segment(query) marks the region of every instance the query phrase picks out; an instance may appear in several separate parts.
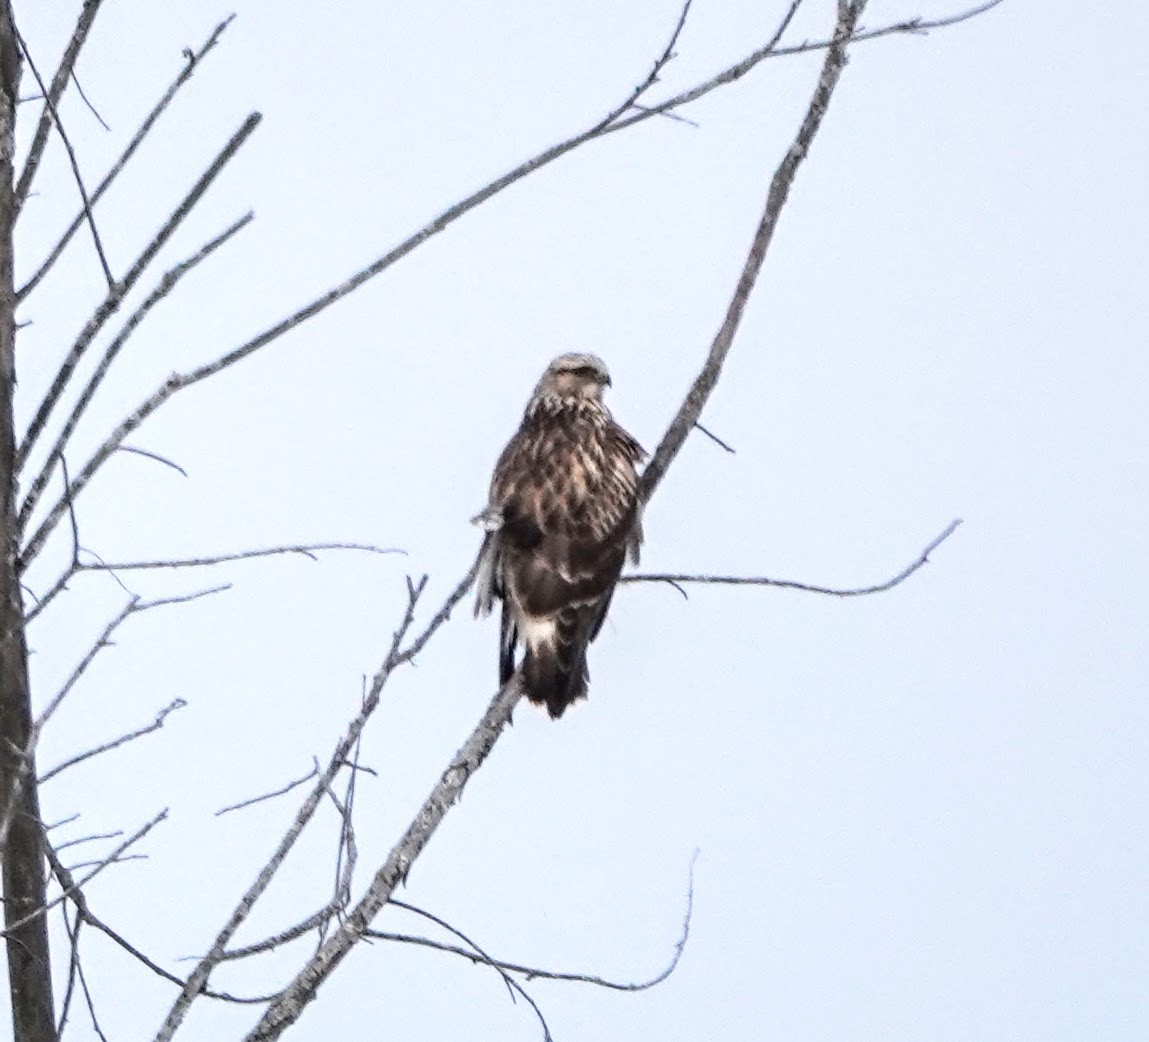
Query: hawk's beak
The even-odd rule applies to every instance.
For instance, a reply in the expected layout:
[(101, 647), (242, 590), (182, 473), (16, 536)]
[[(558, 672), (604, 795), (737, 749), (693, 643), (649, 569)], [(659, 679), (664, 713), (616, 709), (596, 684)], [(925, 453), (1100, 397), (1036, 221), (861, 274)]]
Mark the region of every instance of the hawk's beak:
[(608, 387), (612, 386), (612, 380), (608, 374), (603, 380), (603, 385)]

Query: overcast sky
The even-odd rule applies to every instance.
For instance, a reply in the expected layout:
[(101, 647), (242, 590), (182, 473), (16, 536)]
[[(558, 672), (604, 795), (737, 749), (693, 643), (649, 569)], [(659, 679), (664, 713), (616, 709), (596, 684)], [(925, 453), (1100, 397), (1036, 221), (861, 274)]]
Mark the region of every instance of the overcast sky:
[[(797, 1042), (1144, 1039), (1149, 1026), (1147, 603), (1146, 102), (1144, 5), (1011, 1), (945, 32), (858, 45), (793, 192), (705, 424), (737, 452), (692, 436), (647, 512), (645, 569), (776, 576), (839, 586), (869, 585), (897, 572), (955, 517), (966, 521), (925, 568), (889, 594), (844, 600), (762, 588), (625, 587), (591, 655), (591, 697), (556, 723), (526, 705), (423, 855), (401, 896), (443, 916), (499, 958), (634, 981), (653, 976), (674, 953), (695, 848), (694, 917), (683, 961), (667, 983), (637, 996), (544, 981), (528, 985), (558, 1040), (776, 1039)], [(509, 189), (341, 303), (216, 379), (180, 394), (129, 442), (177, 461), (189, 477), (139, 456), (117, 455), (76, 505), (82, 544), (109, 560), (197, 555), (300, 540), (354, 540), (405, 549), (406, 558), (338, 554), (124, 578), (131, 591), (155, 597), (230, 581), (230, 592), (131, 620), (66, 703), (40, 750), (42, 767), (151, 719), (176, 696), (189, 703), (157, 734), (46, 784), (46, 818), (83, 814), (60, 839), (135, 827), (166, 806), (171, 816), (141, 847), (151, 858), (111, 869), (89, 888), (92, 908), (167, 968), (204, 950), (296, 811), (299, 794), (218, 819), (216, 809), (292, 780), (329, 755), (404, 610), (406, 575), (429, 575), (425, 619), (471, 564), (491, 468), (545, 363), (561, 350), (593, 350), (611, 365), (614, 415), (652, 450), (699, 367), (729, 299), (773, 172), (800, 121), (822, 58), (781, 58), (683, 112), (593, 144)], [(479, 4), (250, 0), (96, 214), (113, 269), (120, 274), (250, 110), (265, 120), (159, 260), (153, 279), (251, 207), (257, 220), (163, 304), (133, 339), (69, 451), (73, 472), (112, 426), (171, 372), (214, 358), (343, 279), (470, 191), (602, 116), (643, 78), (676, 21), (678, 1)], [(392, 684), (364, 742), (357, 825), (364, 886), (495, 691), (497, 623), (472, 621), (468, 606)], [(490, 971), (448, 955), (379, 944), (355, 949), (291, 1036), (535, 1041), (539, 1024)], [(107, 0), (77, 71), (107, 133), (72, 91), (61, 108), (89, 184), (97, 182), (184, 59), (231, 10), (198, 0)], [(84, 236), (20, 309), (21, 424), (102, 292), (90, 240)], [(766, 41), (785, 4), (699, 0), (659, 92), (689, 86)], [(41, 705), (128, 596), (109, 577), (85, 575), (30, 631)], [(107, 1038), (150, 1039), (175, 993), (95, 935), (82, 949)], [(332, 824), (300, 849), (240, 937), (246, 943), (287, 926), (328, 899), (335, 834)], [(19, 278), (31, 272), (77, 205), (62, 151), (54, 144), (21, 228)], [(43, 71), (52, 70), (80, 4), (18, 5), (23, 34)], [(212, 982), (238, 992), (274, 988), (290, 977), (310, 941), (221, 973)], [(258, 1013), (198, 1003), (183, 1038), (241, 1038)], [(957, 11), (961, 4), (872, 2), (866, 24)], [(836, 5), (809, 0), (790, 38), (825, 35)], [(70, 551), (64, 531), (28, 581), (39, 593)], [(423, 932), (420, 922), (389, 910), (378, 925)], [(25, 148), (38, 109), (20, 109)], [(72, 1038), (95, 1037), (79, 1010)]]

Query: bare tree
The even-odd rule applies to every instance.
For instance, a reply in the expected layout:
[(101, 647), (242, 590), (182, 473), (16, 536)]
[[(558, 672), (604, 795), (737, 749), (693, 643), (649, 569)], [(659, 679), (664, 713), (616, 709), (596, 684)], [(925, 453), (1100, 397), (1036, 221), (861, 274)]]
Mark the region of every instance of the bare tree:
[[(111, 851), (92, 860), (68, 865), (39, 809), (39, 785), (59, 772), (154, 732), (184, 703), (175, 698), (151, 720), (39, 772), (36, 755), (39, 736), (98, 655), (131, 620), (144, 612), (210, 595), (223, 587), (152, 600), (132, 596), (109, 620), (56, 693), (30, 691), (26, 628), (54, 606), (82, 574), (205, 568), (237, 559), (334, 551), (386, 554), (392, 549), (350, 542), (299, 543), (180, 558), (106, 562), (83, 552), (75, 505), (116, 452), (145, 452), (127, 440), (180, 391), (218, 376), (359, 288), (503, 190), (587, 144), (660, 117), (680, 120), (687, 105), (739, 79), (768, 59), (784, 55), (821, 54), (821, 72), (794, 139), (774, 172), (752, 242), (716, 335), (642, 478), (642, 499), (649, 502), (691, 431), (704, 429), (699, 421), (732, 346), (797, 173), (807, 157), (854, 45), (881, 36), (916, 33), (966, 20), (998, 4), (998, 0), (936, 20), (916, 18), (868, 29), (860, 24), (866, 0), (839, 0), (825, 39), (786, 42), (802, 0), (793, 0), (770, 37), (732, 66), (674, 96), (651, 99), (662, 73), (673, 60), (690, 10), (689, 0), (647, 74), (606, 113), (577, 134), (542, 151), (457, 203), (367, 265), (234, 347), (164, 380), (102, 436), (74, 473), (67, 464), (74, 437), (125, 343), (188, 274), (230, 242), (252, 219), (245, 213), (156, 277), (159, 254), (261, 121), (253, 112), (219, 148), (150, 241), (121, 275), (112, 268), (100, 239), (98, 202), (223, 36), (231, 19), (219, 23), (199, 48), (185, 52), (184, 63), (98, 185), (86, 186), (58, 109), (102, 1), (85, 0), (53, 75), (45, 79), (20, 36), (10, 4), (5, 0), (0, 17), (0, 456), (4, 554), (0, 574), (0, 845), (3, 856), (5, 933), (14, 1034), (18, 1042), (52, 1042), (63, 1032), (81, 995), (98, 1032), (98, 1020), (84, 972), (80, 933), (99, 932), (126, 956), (124, 965), (162, 978), (173, 986), (172, 1005), (154, 1037), (160, 1042), (176, 1035), (194, 1002), (208, 998), (256, 1006), (262, 1015), (247, 1039), (273, 1040), (294, 1022), (349, 951), (362, 941), (383, 940), (429, 946), (490, 966), (535, 1008), (547, 1038), (547, 1024), (522, 985), (534, 977), (555, 977), (632, 991), (651, 986), (673, 972), (689, 931), (689, 906), (675, 954), (663, 971), (648, 981), (614, 982), (593, 974), (566, 974), (495, 958), (434, 914), (398, 900), (394, 892), (502, 733), (521, 694), (514, 679), (496, 695), (405, 831), (363, 887), (356, 884), (358, 850), (354, 825), (360, 742), (390, 678), (429, 647), (473, 584), (474, 568), (462, 577), (442, 603), (420, 623), (427, 580), (407, 580), (407, 607), (355, 715), (328, 756), (292, 782), (222, 810), (224, 814), (303, 790), (295, 817), (191, 969), (177, 972), (152, 959), (94, 909), (84, 889), (89, 879), (136, 854), (134, 848), (166, 815), (162, 811), (126, 836), (87, 836), (70, 843), (115, 840)], [(17, 365), (17, 307), (30, 299), (65, 251), (81, 234), (89, 237), (106, 288), (69, 348), (21, 438), (13, 411)], [(339, 823), (331, 899), (262, 941), (239, 945), (235, 937), (323, 807), (332, 808)], [(52, 139), (66, 151), (79, 203), (57, 244), (19, 287), (15, 278), (17, 222)], [(300, 947), (293, 978), (273, 995), (230, 995), (211, 984), (220, 966), (267, 955), (306, 937), (316, 942), (310, 951)], [(839, 589), (765, 577), (670, 573), (630, 575), (624, 582), (740, 584), (789, 587), (838, 597), (881, 592), (906, 580), (957, 527), (954, 521), (898, 575), (861, 589)], [(33, 137), (17, 173), (15, 133), (22, 70), (42, 101)], [(374, 920), (388, 904), (452, 932), (452, 942), (378, 929)], [(69, 950), (55, 954), (65, 989), (58, 1005), (53, 993), (48, 920), (56, 912), (62, 914)], [(63, 547), (63, 568), (45, 576), (48, 546)], [(113, 319), (128, 300), (138, 300), (117, 331), (108, 332)]]

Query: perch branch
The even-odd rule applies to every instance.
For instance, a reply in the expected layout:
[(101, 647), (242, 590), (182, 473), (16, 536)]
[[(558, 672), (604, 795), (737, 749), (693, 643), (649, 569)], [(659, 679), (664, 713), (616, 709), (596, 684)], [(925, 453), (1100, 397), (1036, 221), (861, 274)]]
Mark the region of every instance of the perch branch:
[(648, 501), (699, 418), (719, 377), (757, 279), (796, 174), (818, 130), (847, 59), (847, 45), (865, 5), (864, 0), (845, 5), (826, 55), (816, 89), (796, 137), (776, 170), (771, 182), (765, 207), (724, 320), (713, 342), (704, 365), (642, 475), (639, 492), (642, 503)]

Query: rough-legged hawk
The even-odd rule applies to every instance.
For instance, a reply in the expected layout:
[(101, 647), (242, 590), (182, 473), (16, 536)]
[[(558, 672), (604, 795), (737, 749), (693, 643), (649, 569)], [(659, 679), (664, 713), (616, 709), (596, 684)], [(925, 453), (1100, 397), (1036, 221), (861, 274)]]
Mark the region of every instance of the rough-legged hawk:
[(476, 614), (489, 612), (496, 597), (503, 601), (499, 661), (500, 683), (505, 685), (514, 673), (516, 644), (525, 646), (521, 675), (524, 692), (532, 702), (546, 705), (551, 716), (558, 719), (570, 703), (586, 695), (589, 676), (586, 664), (587, 646), (600, 630), (628, 551), (636, 561), (641, 538), (636, 465), (646, 456), (640, 445), (613, 420), (601, 397), (611, 382), (605, 363), (594, 355), (572, 353), (559, 356), (547, 367), (528, 404), (520, 428), (500, 456), (493, 475), (488, 508), (479, 518), (488, 530), (481, 553)]

